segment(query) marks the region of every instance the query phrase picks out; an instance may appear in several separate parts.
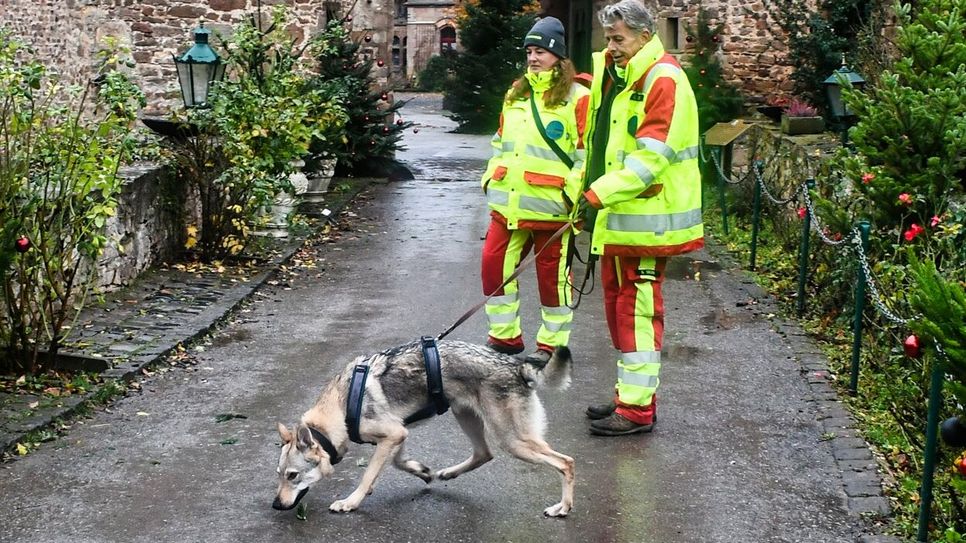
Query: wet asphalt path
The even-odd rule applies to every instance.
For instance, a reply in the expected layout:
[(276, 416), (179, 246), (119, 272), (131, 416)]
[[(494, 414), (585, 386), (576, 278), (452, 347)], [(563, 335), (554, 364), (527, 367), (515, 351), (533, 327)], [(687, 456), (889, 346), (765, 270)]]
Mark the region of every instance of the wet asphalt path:
[[(610, 396), (616, 370), (603, 319), (599, 289), (586, 298), (577, 314), (571, 344), (575, 359), (574, 385), (568, 391), (540, 394), (549, 417), (547, 439), (553, 447), (577, 459), (576, 508), (567, 519), (544, 519), (541, 510), (559, 499), (559, 477), (548, 468), (525, 464), (500, 452), (492, 463), (457, 479), (429, 485), (389, 467), (356, 513), (331, 515), (326, 507), (354, 489), (372, 447), (353, 445), (332, 479), (319, 484), (306, 495), (307, 520), (271, 509), (279, 442), (274, 422), (293, 423), (314, 401), (322, 381), (352, 358), (442, 331), (481, 297), (478, 274), (481, 239), (488, 221), (477, 181), (489, 152), (488, 137), (447, 133), (453, 123), (433, 112), (435, 103), (420, 98), (402, 111), (420, 130), (407, 133), (401, 159), (412, 167), (417, 179), (377, 186), (353, 206), (352, 229), (319, 250), (314, 268), (302, 268), (276, 286), (263, 290), (196, 355), (199, 364), (150, 377), (141, 394), (126, 397), (30, 455), (0, 468), (0, 541), (211, 543), (245, 541), (438, 542), (855, 542), (862, 522), (847, 513), (842, 484), (798, 363), (759, 309), (735, 306), (755, 293), (739, 278), (723, 271), (705, 251), (673, 261), (665, 291), (668, 315), (659, 422), (653, 434), (615, 438), (590, 437), (583, 409)], [(411, 429), (409, 454), (436, 469), (464, 460), (470, 446), (450, 416), (444, 416)], [(524, 276), (524, 327), (532, 344), (538, 316), (531, 271)], [(485, 340), (485, 322), (480, 312), (448, 337), (479, 342)], [(216, 416), (226, 412), (247, 416), (217, 423)]]

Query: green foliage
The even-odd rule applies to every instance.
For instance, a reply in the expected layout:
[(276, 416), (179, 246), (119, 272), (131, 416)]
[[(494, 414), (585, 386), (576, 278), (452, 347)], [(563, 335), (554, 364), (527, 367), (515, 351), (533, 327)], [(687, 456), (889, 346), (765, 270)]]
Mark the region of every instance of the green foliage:
[[(0, 150), (0, 280), (4, 311), (0, 325), (0, 336), (9, 354), (6, 364), (36, 372), (41, 349), (54, 356), (69, 332), (71, 322), (82, 307), (96, 277), (96, 261), (109, 241), (104, 230), (108, 219), (115, 214), (121, 183), (116, 172), (135, 146), (131, 131), (137, 109), (145, 104), (143, 94), (119, 69), (131, 65), (112, 49), (117, 45), (112, 40), (97, 55), (97, 76), (82, 87), (65, 88), (30, 51), (4, 31), (0, 29), (0, 138), (4, 143)], [(22, 238), (29, 244), (22, 252), (15, 250), (15, 240)]]
[(961, 225), (955, 226), (954, 217), (962, 218), (966, 180), (966, 86), (966, 0), (926, 0), (918, 3), (915, 11), (908, 5), (897, 8), (901, 23), (895, 43), (901, 58), (879, 76), (877, 83), (865, 93), (847, 89), (844, 96), (861, 121), (851, 130), (851, 138), (859, 154), (843, 160), (844, 169), (856, 183), (852, 206), (856, 211), (869, 217), (884, 237), (918, 244), (924, 239), (947, 238), (949, 244), (960, 247), (958, 259), (962, 263), (962, 246), (966, 238)]
[[(864, 27), (872, 23), (874, 13), (881, 0), (820, 0), (816, 9), (812, 8), (813, 3), (806, 0), (767, 0), (770, 4), (778, 9), (778, 23), (788, 37), (788, 59), (794, 70), (791, 77), (794, 83), (793, 92), (810, 103), (827, 105), (827, 100), (822, 83), (833, 71), (841, 66), (843, 53), (851, 54), (859, 48)], [(854, 64), (855, 59), (851, 59), (849, 64)]]
[(239, 254), (249, 243), (250, 227), (259, 221), (264, 209), (279, 193), (292, 191), (288, 176), (295, 168), (294, 164), (307, 155), (312, 140), (330, 142), (345, 124), (345, 112), (339, 95), (331, 85), (308, 85), (303, 47), (299, 47), (286, 29), (291, 15), (283, 4), (273, 9), (271, 25), (262, 31), (253, 16), (237, 26), (226, 47), (231, 54), (227, 60), (230, 77), (214, 85), (209, 108), (189, 111), (189, 121), (199, 128), (200, 134), (177, 144), (175, 149), (182, 175), (199, 193), (202, 210), (202, 226), (189, 226), (189, 246), (198, 245), (202, 258), (209, 261)]
[(451, 56), (450, 52), (445, 54), (434, 56), (430, 58), (425, 67), (418, 75), (418, 89), (422, 91), (441, 92), (445, 90), (448, 80), (451, 76), (450, 68)]
[(703, 133), (716, 123), (731, 121), (741, 113), (743, 108), (743, 97), (735, 86), (725, 81), (722, 75), (722, 66), (716, 53), (720, 47), (720, 35), (724, 27), (723, 22), (714, 26), (710, 25), (710, 14), (700, 5), (695, 28), (688, 25), (687, 32), (689, 40), (693, 45), (695, 52), (685, 70), (694, 92), (698, 106), (700, 132)]
[(532, 0), (469, 0), (460, 6), (457, 18), (462, 49), (453, 56), (449, 68), (456, 76), (446, 82), (444, 91), (446, 102), (454, 120), (459, 123), (461, 131), (475, 133), (488, 133), (496, 130), (504, 96), (511, 83), (522, 72), (525, 59), (522, 44), (525, 34), (535, 22), (535, 15), (538, 5)]
[(944, 279), (932, 261), (920, 261), (910, 249), (907, 256), (910, 262), (909, 269), (915, 287), (910, 294), (910, 305), (919, 315), (910, 325), (913, 330), (917, 332), (927, 345), (939, 345), (946, 355), (944, 363), (946, 370), (954, 379), (947, 384), (960, 405), (966, 405), (966, 292), (961, 284)]
[(393, 102), (388, 91), (375, 90), (376, 83), (371, 71), (377, 60), (360, 56), (360, 44), (353, 41), (350, 31), (351, 21), (344, 19), (333, 19), (328, 22), (323, 32), (314, 38), (310, 45), (311, 52), (318, 64), (318, 75), (308, 83), (309, 89), (322, 89), (339, 97), (345, 107), (346, 121), (337, 138), (330, 134), (319, 134), (313, 139), (311, 150), (313, 159), (337, 158), (337, 175), (358, 174), (374, 161), (383, 163), (393, 158), (405, 129), (413, 125), (395, 117), (404, 102)]

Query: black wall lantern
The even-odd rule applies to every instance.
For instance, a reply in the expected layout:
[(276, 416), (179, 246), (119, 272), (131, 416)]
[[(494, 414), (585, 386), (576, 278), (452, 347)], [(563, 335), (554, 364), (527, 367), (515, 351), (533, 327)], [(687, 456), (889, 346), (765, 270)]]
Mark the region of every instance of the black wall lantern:
[(856, 116), (849, 108), (842, 95), (842, 88), (843, 84), (853, 87), (859, 90), (863, 88), (866, 82), (862, 76), (848, 67), (843, 53), (841, 67), (835, 70), (823, 83), (825, 87), (831, 115), (840, 127), (842, 134), (843, 145), (847, 143), (848, 129), (856, 121)]
[(195, 41), (194, 45), (180, 57), (174, 57), (185, 108), (207, 107), (211, 82), (221, 80), (225, 71), (225, 64), (219, 56), (208, 44), (211, 31), (202, 26), (193, 30)]

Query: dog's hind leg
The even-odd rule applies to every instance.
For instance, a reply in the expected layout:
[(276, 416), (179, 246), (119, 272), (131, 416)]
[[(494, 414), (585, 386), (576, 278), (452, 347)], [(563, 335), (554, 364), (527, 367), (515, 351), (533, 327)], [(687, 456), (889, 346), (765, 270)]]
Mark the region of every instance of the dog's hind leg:
[(393, 459), (393, 464), (396, 468), (408, 473), (412, 474), (423, 480), (427, 484), (431, 483), (434, 477), (431, 471), (428, 467), (417, 461), (405, 457), (405, 445), (400, 445)]
[(454, 409), (453, 413), (461, 428), (471, 441), (473, 446), (473, 453), (468, 459), (456, 465), (438, 471), (436, 475), (439, 479), (444, 480), (452, 479), (462, 474), (477, 468), (492, 459), (493, 457), (485, 438), (484, 423), (475, 412), (468, 410), (458, 410)]
[[(380, 428), (383, 433), (383, 437), (377, 438), (375, 451), (371, 458), (358, 487), (346, 498), (333, 502), (328, 509), (334, 512), (347, 512), (355, 510), (372, 490), (375, 481), (386, 463), (395, 453), (398, 447), (402, 445), (408, 435), (408, 431), (402, 425), (394, 425), (390, 427)], [(366, 437), (372, 436), (372, 433), (368, 432)]]
[(562, 475), (562, 496), (560, 502), (544, 510), (544, 515), (551, 517), (564, 517), (572, 510), (574, 495), (575, 465), (573, 458), (555, 451), (543, 440), (533, 437), (527, 437), (520, 439), (509, 438), (505, 445), (507, 452), (527, 462), (548, 464), (553, 467)]

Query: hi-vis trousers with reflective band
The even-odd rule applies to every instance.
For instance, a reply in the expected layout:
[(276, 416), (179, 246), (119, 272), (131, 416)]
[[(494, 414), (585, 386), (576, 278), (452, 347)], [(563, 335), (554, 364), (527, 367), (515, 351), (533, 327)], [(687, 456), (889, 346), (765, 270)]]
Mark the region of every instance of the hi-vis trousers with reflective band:
[(617, 395), (618, 403), (618, 413), (640, 424), (649, 424), (654, 410), (647, 409), (658, 387), (664, 326), (664, 306), (662, 294), (662, 286), (667, 258), (663, 257), (606, 257), (601, 257), (601, 280), (604, 293), (605, 313), (613, 344), (621, 353), (618, 363)]
[[(536, 338), (538, 346), (548, 349), (568, 344), (573, 314), (569, 306), (572, 295), (567, 266), (567, 255), (572, 231), (568, 229), (540, 253), (535, 262), (541, 310), (542, 322)], [(508, 230), (505, 224), (496, 219), (492, 219), (485, 240), (482, 256), (482, 283), (484, 295), (490, 295), (508, 277), (512, 275), (520, 261), (531, 251), (539, 251), (557, 230), (532, 230), (526, 229)], [(519, 311), (520, 306), (518, 280), (513, 280), (488, 300), (485, 306), (491, 340), (509, 346), (523, 347), (523, 342)]]

